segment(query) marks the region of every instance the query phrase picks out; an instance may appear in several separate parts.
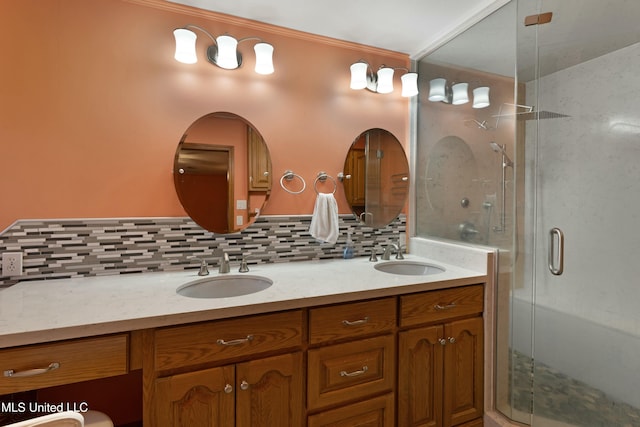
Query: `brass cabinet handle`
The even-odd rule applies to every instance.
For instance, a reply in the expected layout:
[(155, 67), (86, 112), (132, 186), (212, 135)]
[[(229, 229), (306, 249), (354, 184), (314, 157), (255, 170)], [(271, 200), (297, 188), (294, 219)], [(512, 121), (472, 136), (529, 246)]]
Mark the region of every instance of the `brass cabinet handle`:
[(345, 326), (356, 326), (368, 323), (369, 319), (369, 317), (367, 316), (362, 319), (354, 321), (343, 320), (342, 323)]
[(439, 304), (435, 304), (434, 307), (437, 310), (445, 310), (450, 309), (456, 307), (456, 303), (452, 303), (443, 305)]
[(241, 390), (248, 390), (250, 385), (249, 384), (247, 381), (243, 380), (240, 386)]
[(218, 339), (216, 342), (217, 344), (227, 346), (232, 346), (239, 345), (250, 342), (254, 339), (253, 335), (247, 335), (247, 337), (246, 338), (236, 339), (234, 340), (226, 341), (222, 339)]
[(57, 369), (60, 367), (60, 363), (54, 362), (50, 364), (45, 368), (39, 368), (22, 371), (16, 371), (12, 369), (6, 370), (4, 372), (4, 377), (10, 377), (14, 378), (25, 377), (30, 377), (43, 374)]
[(226, 384), (224, 388), (224, 392), (227, 394), (229, 394), (233, 392), (233, 388), (230, 384)]
[(353, 377), (357, 376), (362, 375), (368, 371), (368, 366), (364, 365), (361, 370), (359, 370), (352, 372), (341, 371), (340, 374), (341, 377)]
[(448, 343), (447, 342), (445, 339), (441, 338), (437, 340), (439, 341), (438, 342), (443, 346), (444, 346)]
[(456, 339), (453, 337), (448, 337), (448, 339), (449, 343), (453, 344), (456, 343)]

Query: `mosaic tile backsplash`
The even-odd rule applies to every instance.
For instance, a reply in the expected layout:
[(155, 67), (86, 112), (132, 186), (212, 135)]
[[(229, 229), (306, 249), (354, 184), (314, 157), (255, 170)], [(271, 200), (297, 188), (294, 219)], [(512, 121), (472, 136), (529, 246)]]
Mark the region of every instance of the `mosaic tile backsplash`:
[(403, 214), (385, 228), (377, 229), (362, 226), (353, 215), (340, 215), (340, 237), (335, 245), (319, 243), (308, 232), (312, 215), (302, 216), (263, 216), (242, 232), (234, 234), (216, 234), (204, 230), (189, 218), (132, 218), (53, 220), (22, 220), (15, 223), (0, 235), (0, 252), (23, 252), (24, 275), (17, 278), (0, 277), (0, 287), (10, 286), (18, 281), (67, 278), (89, 276), (198, 269), (199, 263), (193, 257), (203, 257), (215, 268), (221, 250), (228, 252), (231, 262), (238, 262), (244, 255), (250, 264), (284, 262), (336, 258), (341, 258), (348, 231), (352, 234), (356, 256), (368, 255), (375, 244), (380, 255), (383, 245), (397, 241), (406, 230), (406, 218)]

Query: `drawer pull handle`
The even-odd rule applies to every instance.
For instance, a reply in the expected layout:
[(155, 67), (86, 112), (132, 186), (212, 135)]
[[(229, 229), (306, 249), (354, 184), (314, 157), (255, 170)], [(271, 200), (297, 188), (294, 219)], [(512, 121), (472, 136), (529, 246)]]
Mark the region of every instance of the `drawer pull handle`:
[(352, 372), (341, 371), (340, 374), (341, 377), (353, 377), (365, 374), (368, 370), (368, 366), (364, 365), (361, 370), (359, 370)]
[(16, 372), (16, 371), (11, 369), (4, 371), (4, 377), (29, 377), (39, 375), (58, 369), (60, 367), (60, 363), (54, 362), (50, 364), (45, 368), (40, 368), (21, 371)]
[(241, 390), (248, 390), (250, 386), (248, 382), (245, 380), (243, 380), (240, 386)]
[(439, 304), (435, 304), (434, 307), (437, 310), (445, 310), (450, 309), (456, 307), (456, 303), (452, 303), (443, 305)]
[(447, 342), (445, 339), (441, 338), (439, 338), (438, 341), (440, 345), (444, 346), (448, 343)]
[(455, 344), (456, 343), (456, 339), (453, 337), (448, 337), (448, 340), (451, 344)]
[(345, 326), (356, 326), (368, 323), (369, 319), (369, 317), (364, 317), (364, 318), (359, 320), (353, 321), (343, 320), (342, 323)]
[(247, 343), (253, 340), (253, 335), (247, 335), (247, 337), (245, 338), (237, 339), (228, 341), (222, 340), (224, 339), (219, 339), (216, 341), (218, 345), (231, 346), (240, 345), (246, 343)]
[(229, 394), (233, 392), (233, 388), (230, 384), (226, 384), (224, 388), (224, 392), (227, 394)]

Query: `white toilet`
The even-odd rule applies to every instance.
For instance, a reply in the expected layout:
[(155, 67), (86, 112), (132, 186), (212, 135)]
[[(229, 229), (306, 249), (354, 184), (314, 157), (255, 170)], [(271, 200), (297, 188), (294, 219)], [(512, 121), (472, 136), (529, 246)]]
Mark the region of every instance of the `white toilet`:
[(70, 411), (48, 415), (4, 426), (6, 427), (115, 427), (110, 418), (103, 413), (98, 411), (88, 411), (82, 414)]
[(84, 419), (79, 413), (68, 411), (43, 416), (28, 420), (10, 424), (4, 427), (81, 427), (85, 426)]
[(84, 418), (84, 427), (114, 427), (114, 425), (110, 418), (105, 414), (101, 412), (97, 411), (90, 410), (81, 414)]

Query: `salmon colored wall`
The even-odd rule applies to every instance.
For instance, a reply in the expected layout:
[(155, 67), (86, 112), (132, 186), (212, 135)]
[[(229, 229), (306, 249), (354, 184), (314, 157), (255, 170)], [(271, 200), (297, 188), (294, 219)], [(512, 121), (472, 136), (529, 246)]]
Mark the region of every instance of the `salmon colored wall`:
[[(318, 171), (323, 170), (334, 176), (342, 170), (344, 158), (353, 140), (365, 129), (380, 127), (392, 131), (406, 146), (408, 142), (408, 101), (399, 94), (400, 78), (396, 75), (396, 92), (387, 96), (349, 89), (349, 64), (363, 58), (376, 68), (383, 64), (398, 67), (409, 65), (407, 55), (337, 41), (155, 0), (19, 0), (0, 3), (0, 126), (2, 197), (0, 213), (0, 231), (17, 219), (170, 216), (185, 216), (173, 187), (172, 166), (176, 147), (185, 130), (195, 119), (214, 111), (230, 111), (242, 116), (254, 125), (264, 137), (272, 156), (275, 185), (264, 214), (311, 214), (315, 198), (312, 183)], [(220, 69), (204, 61), (206, 35), (198, 34), (199, 64), (185, 65), (173, 60), (173, 29), (190, 23), (202, 26), (217, 35), (227, 32), (239, 38), (258, 35), (274, 45), (275, 74), (264, 76), (254, 74), (252, 43), (241, 43), (238, 48), (244, 55), (244, 67), (234, 71)], [(309, 188), (302, 195), (292, 195), (279, 188), (279, 177), (288, 168), (306, 178)], [(336, 194), (341, 212), (349, 212), (340, 187)]]

